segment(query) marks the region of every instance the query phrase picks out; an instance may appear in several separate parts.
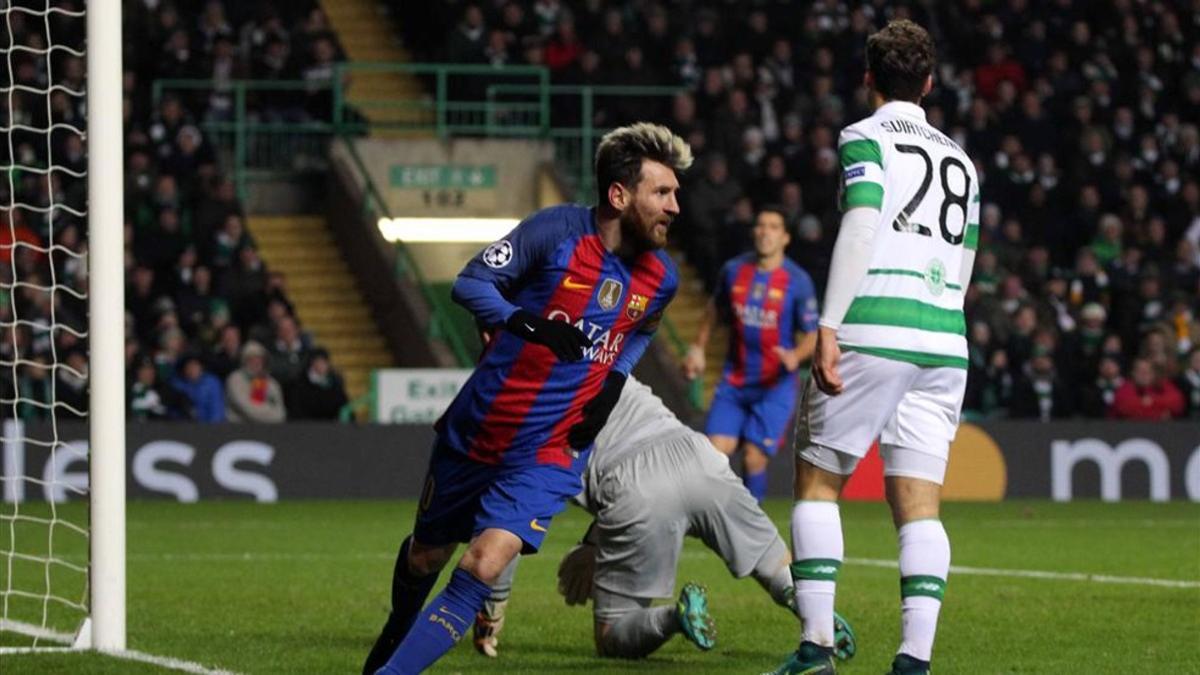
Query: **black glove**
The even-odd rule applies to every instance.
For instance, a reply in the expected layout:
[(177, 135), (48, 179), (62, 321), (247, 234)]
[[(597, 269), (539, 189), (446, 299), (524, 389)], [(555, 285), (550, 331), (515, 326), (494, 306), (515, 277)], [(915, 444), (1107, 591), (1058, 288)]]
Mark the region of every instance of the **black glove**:
[(505, 324), (507, 330), (524, 340), (545, 346), (551, 350), (559, 360), (573, 362), (581, 360), (585, 348), (593, 345), (584, 333), (573, 325), (564, 321), (550, 320), (539, 317), (524, 309), (517, 309), (507, 320)]
[(578, 451), (590, 446), (604, 425), (619, 399), (620, 394), (626, 379), (625, 375), (615, 371), (610, 371), (600, 392), (582, 407), (583, 419), (571, 427), (568, 433), (568, 444)]

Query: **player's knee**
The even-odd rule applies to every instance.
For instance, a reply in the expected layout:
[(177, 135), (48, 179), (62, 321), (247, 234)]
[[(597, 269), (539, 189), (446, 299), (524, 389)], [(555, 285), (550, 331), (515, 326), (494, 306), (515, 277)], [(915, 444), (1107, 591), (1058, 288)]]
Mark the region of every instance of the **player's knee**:
[(892, 511), (894, 524), (898, 527), (912, 521), (939, 517), (940, 495), (941, 486), (931, 481), (908, 477), (890, 476), (885, 479), (886, 496)]
[(413, 539), (408, 552), (408, 565), (411, 572), (418, 576), (425, 576), (438, 573), (443, 569), (453, 554), (456, 547), (455, 544), (436, 546), (423, 545)]
[(737, 447), (738, 439), (735, 437), (717, 434), (715, 435), (709, 435), (709, 439), (712, 444), (717, 450), (726, 455), (732, 455)]
[(796, 459), (793, 490), (794, 497), (799, 500), (837, 501), (840, 496), (840, 492), (848, 477), (843, 475), (815, 465), (805, 458), (798, 455)]
[(499, 541), (494, 538), (482, 537), (477, 538), (463, 556), (458, 566), (471, 574), (481, 581), (490, 585), (496, 582), (508, 565), (520, 551), (520, 541), (515, 536), (509, 535), (516, 540), (516, 544), (506, 541)]
[(750, 473), (759, 473), (766, 470), (769, 462), (769, 458), (767, 454), (756, 445), (749, 443), (743, 444), (744, 452), (744, 462), (745, 470)]

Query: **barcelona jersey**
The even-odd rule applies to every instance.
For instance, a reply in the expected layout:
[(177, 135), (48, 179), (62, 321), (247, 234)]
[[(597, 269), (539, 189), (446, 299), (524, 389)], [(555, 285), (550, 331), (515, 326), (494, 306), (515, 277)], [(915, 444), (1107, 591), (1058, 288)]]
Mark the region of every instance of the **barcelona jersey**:
[(754, 253), (746, 253), (730, 260), (722, 267), (714, 299), (718, 309), (730, 325), (728, 350), (722, 380), (735, 387), (770, 387), (786, 375), (786, 370), (774, 348), (794, 349), (794, 332), (811, 332), (817, 329), (818, 309), (813, 282), (807, 272), (787, 258), (774, 270), (766, 271), (759, 268)]
[[(646, 349), (662, 312), (675, 293), (679, 280), (673, 263), (664, 252), (652, 249), (628, 260), (606, 250), (595, 227), (595, 209), (577, 205), (563, 205), (542, 210), (527, 218), (503, 239), (489, 246), (463, 268), (454, 287), (455, 300), (469, 308), (484, 325), (498, 328), (476, 368), (436, 426), (443, 445), (480, 463), (503, 466), (550, 465), (580, 469), (587, 459), (567, 445), (568, 429), (582, 419), (582, 407), (598, 393), (611, 369), (628, 375)], [(544, 318), (570, 322), (593, 342), (579, 362), (560, 362), (547, 347), (523, 340), (503, 329), (504, 321), (519, 308)]]

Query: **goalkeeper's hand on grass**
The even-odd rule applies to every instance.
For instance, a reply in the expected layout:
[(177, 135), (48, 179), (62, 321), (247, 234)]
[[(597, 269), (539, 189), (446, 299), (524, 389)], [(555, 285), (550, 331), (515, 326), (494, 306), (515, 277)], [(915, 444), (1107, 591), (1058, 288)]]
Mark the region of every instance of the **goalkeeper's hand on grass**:
[(574, 362), (582, 359), (584, 350), (593, 344), (582, 331), (568, 322), (542, 318), (524, 309), (518, 309), (509, 316), (505, 323), (506, 329), (511, 333), (529, 342), (542, 345), (550, 349), (560, 361)]
[(585, 605), (591, 597), (592, 593), (597, 547), (592, 544), (584, 542), (576, 545), (565, 554), (558, 568), (558, 591), (564, 598), (567, 605)]
[(495, 659), (498, 655), (498, 637), (504, 626), (508, 600), (493, 601), (489, 600), (485, 604), (482, 610), (477, 613), (473, 628), (473, 639), (475, 648), (482, 654)]

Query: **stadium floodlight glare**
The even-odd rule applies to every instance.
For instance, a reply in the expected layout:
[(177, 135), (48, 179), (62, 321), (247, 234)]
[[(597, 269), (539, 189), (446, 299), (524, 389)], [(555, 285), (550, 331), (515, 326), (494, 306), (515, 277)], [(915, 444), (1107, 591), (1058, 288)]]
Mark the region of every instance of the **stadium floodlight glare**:
[(518, 219), (512, 218), (414, 217), (380, 218), (377, 226), (387, 242), (426, 243), (475, 242), (483, 243), (492, 242), (502, 238), (518, 224)]

